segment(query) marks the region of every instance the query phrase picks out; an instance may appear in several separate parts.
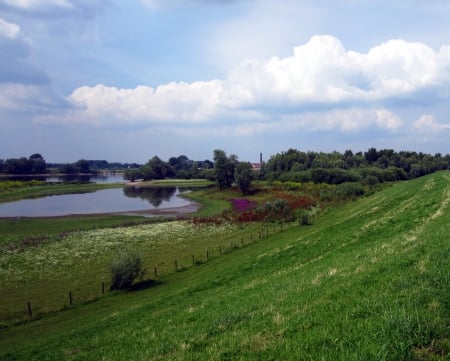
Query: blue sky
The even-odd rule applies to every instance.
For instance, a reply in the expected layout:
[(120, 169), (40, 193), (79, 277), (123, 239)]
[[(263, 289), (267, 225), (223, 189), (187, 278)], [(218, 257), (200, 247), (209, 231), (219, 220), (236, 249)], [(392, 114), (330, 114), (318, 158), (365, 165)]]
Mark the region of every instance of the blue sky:
[(266, 157), (293, 148), (308, 151), (364, 151), (371, 147), (448, 154), (450, 149), (450, 3), (446, 0), (314, 0), (292, 1), (258, 0), (0, 0), (0, 158), (4, 159), (41, 153), (48, 162), (72, 162), (82, 158), (141, 163), (156, 155), (163, 159), (183, 154), (194, 160), (212, 159), (213, 149), (222, 149), (242, 160), (258, 161), (260, 151)]

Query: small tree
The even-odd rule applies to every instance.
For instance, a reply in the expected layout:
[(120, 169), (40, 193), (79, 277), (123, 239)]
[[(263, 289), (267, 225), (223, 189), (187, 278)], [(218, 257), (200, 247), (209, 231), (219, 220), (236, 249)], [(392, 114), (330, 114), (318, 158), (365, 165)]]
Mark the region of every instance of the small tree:
[(237, 155), (230, 155), (228, 158), (225, 151), (216, 149), (214, 152), (214, 167), (216, 179), (216, 184), (221, 191), (231, 187), (234, 180), (234, 175), (235, 169), (237, 162)]
[(245, 195), (249, 193), (250, 188), (253, 177), (251, 164), (247, 162), (238, 162), (237, 165), (235, 169), (235, 181), (239, 188), (242, 194)]
[(135, 279), (141, 272), (142, 262), (140, 256), (134, 251), (127, 249), (116, 255), (116, 256), (111, 262), (109, 266), (111, 275), (111, 290), (121, 290), (130, 288), (132, 284)]

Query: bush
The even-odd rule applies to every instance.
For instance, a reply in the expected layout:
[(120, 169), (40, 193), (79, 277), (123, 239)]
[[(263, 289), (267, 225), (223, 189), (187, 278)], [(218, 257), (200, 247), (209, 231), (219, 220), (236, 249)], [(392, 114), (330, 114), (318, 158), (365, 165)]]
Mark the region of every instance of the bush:
[(130, 288), (135, 278), (139, 275), (141, 271), (142, 263), (140, 256), (136, 252), (127, 249), (123, 251), (119, 254), (112, 260), (110, 264), (111, 282), (111, 290), (121, 290)]
[(307, 211), (308, 210), (301, 209), (296, 212), (296, 217), (299, 223), (299, 225), (311, 225), (312, 223), (312, 217), (311, 212)]
[(341, 198), (353, 198), (358, 197), (364, 195), (365, 191), (363, 186), (359, 183), (353, 182), (347, 182), (341, 184), (336, 187), (336, 194)]

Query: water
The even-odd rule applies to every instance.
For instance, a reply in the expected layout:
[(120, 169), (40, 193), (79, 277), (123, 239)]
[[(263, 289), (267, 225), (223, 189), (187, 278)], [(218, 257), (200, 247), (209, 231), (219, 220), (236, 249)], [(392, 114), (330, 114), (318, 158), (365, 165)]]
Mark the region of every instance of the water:
[(122, 212), (127, 213), (135, 211), (161, 210), (169, 208), (187, 206), (192, 202), (179, 196), (184, 191), (175, 187), (153, 188), (143, 188), (127, 187), (111, 189), (101, 190), (94, 192), (78, 194), (69, 194), (45, 197), (34, 199), (27, 199), (8, 203), (0, 204), (0, 217), (40, 217), (57, 216), (77, 214), (88, 214)]

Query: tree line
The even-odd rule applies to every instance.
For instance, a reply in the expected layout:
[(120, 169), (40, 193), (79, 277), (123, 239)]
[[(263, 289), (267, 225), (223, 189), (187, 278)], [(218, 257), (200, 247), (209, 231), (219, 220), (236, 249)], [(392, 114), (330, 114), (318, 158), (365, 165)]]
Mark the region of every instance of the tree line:
[(5, 160), (0, 158), (0, 173), (4, 174), (19, 175), (34, 175), (50, 173), (73, 174), (89, 174), (94, 173), (100, 170), (121, 170), (125, 169), (138, 168), (140, 165), (136, 163), (123, 163), (115, 162), (111, 163), (105, 160), (89, 160), (81, 159), (72, 163), (47, 163), (42, 155), (38, 153), (34, 153), (30, 157), (10, 158)]
[(134, 181), (140, 179), (147, 181), (157, 179), (173, 178), (182, 179), (190, 179), (197, 178), (214, 180), (214, 164), (211, 160), (198, 161), (194, 161), (183, 155), (169, 158), (169, 161), (164, 161), (155, 155), (148, 162), (141, 166), (131, 168), (125, 171), (124, 176), (126, 180)]
[(235, 183), (244, 194), (249, 191), (251, 182), (255, 179), (270, 181), (276, 180), (284, 181), (338, 184), (349, 182), (358, 182), (371, 185), (382, 182), (412, 179), (441, 170), (450, 170), (450, 153), (444, 156), (439, 153), (433, 155), (420, 152), (403, 151), (397, 152), (391, 149), (377, 149), (373, 147), (364, 152), (355, 152), (348, 150), (342, 153), (336, 151), (328, 153), (323, 152), (303, 151), (292, 149), (273, 155), (255, 171), (249, 162), (241, 162), (235, 154), (227, 155), (225, 151), (219, 149), (213, 150), (213, 160), (193, 161), (183, 154), (165, 161), (155, 155), (146, 163), (142, 165), (135, 163), (112, 163), (102, 160), (82, 160), (72, 163), (59, 164), (46, 163), (41, 154), (35, 153), (28, 158), (24, 157), (4, 160), (0, 159), (0, 173), (13, 174), (44, 174), (50, 169), (54, 172), (67, 174), (84, 173), (92, 173), (99, 169), (120, 170), (126, 169), (124, 178), (131, 181), (139, 179), (146, 180), (171, 178), (186, 179), (200, 178), (215, 181), (219, 189), (223, 190), (229, 188)]
[(365, 152), (354, 153), (348, 149), (344, 153), (336, 152), (327, 153), (319, 152), (305, 152), (293, 149), (273, 155), (262, 168), (262, 179), (272, 180), (340, 184), (346, 182), (353, 182), (357, 181), (370, 184), (381, 182), (403, 180), (416, 178), (440, 170), (450, 170), (450, 154), (443, 156), (439, 153), (434, 155), (407, 151), (397, 152), (391, 149), (384, 149), (378, 150), (372, 147)]

